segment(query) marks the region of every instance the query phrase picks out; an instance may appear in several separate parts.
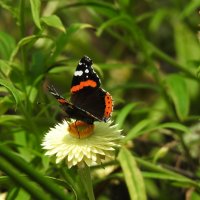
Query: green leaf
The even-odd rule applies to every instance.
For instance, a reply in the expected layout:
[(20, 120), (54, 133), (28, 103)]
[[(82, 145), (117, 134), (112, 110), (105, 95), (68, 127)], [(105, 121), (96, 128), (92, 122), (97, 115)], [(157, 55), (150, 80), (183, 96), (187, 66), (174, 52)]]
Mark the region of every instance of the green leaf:
[(116, 124), (118, 124), (118, 125), (119, 130), (122, 126), (125, 120), (128, 115), (138, 104), (139, 103), (131, 103), (127, 105), (121, 110), (116, 119)]
[(31, 199), (31, 195), (25, 191), (25, 190), (20, 188), (17, 196), (15, 199), (16, 200), (23, 200), (21, 199), (26, 200), (30, 200)]
[(8, 60), (13, 50), (14, 49), (16, 44), (14, 38), (7, 33), (0, 31), (0, 57), (5, 59)]
[(115, 17), (114, 17), (109, 20), (105, 21), (107, 22), (102, 23), (100, 27), (98, 28), (97, 32), (97, 36), (100, 36), (104, 31), (105, 30), (110, 27), (115, 25), (125, 27), (129, 30), (131, 28), (129, 24), (129, 28), (128, 25), (128, 23), (132, 22), (131, 21), (129, 17), (125, 15), (120, 15)]
[(181, 19), (186, 18), (184, 17), (189, 17), (189, 15), (191, 15), (196, 12), (196, 9), (197, 11), (200, 5), (200, 1), (196, 0), (192, 0), (188, 2), (187, 6), (185, 6), (181, 14)]
[(200, 65), (197, 70), (197, 76), (200, 80)]
[(126, 7), (130, 4), (130, 0), (118, 0), (118, 4), (119, 3), (121, 7)]
[(150, 119), (146, 119), (141, 121), (133, 127), (128, 133), (126, 137), (124, 139), (125, 142), (129, 140), (133, 139), (139, 136), (141, 131), (143, 131), (147, 126), (151, 125), (153, 121)]
[(75, 23), (71, 25), (67, 30), (68, 37), (69, 36), (71, 36), (78, 31), (83, 29), (90, 28), (94, 28), (91, 24), (83, 23)]
[(179, 75), (178, 74), (174, 74), (167, 77), (166, 81), (168, 93), (174, 104), (177, 115), (178, 116), (180, 120), (185, 120), (189, 112), (189, 107), (190, 103), (189, 98), (189, 94), (187, 86), (184, 79)]
[(153, 32), (157, 31), (162, 23), (168, 15), (168, 10), (166, 9), (159, 8), (161, 9), (156, 10), (152, 17), (152, 18), (149, 25), (149, 29)]
[[(93, 28), (93, 26), (89, 24), (81, 23), (75, 23), (68, 27), (68, 28), (66, 33), (63, 33), (57, 38), (56, 43), (56, 49), (53, 53), (51, 58), (49, 58), (49, 61), (47, 65), (51, 65), (54, 61), (57, 56), (62, 52), (66, 45), (70, 40), (74, 34), (78, 31), (82, 30), (83, 29), (89, 28)], [(54, 48), (54, 44), (55, 45), (54, 43), (52, 48)]]
[(10, 124), (8, 125), (13, 125), (17, 123), (19, 123), (23, 120), (24, 120), (23, 116), (21, 115), (11, 115), (5, 114), (7, 115), (1, 115), (0, 120), (0, 124), (5, 125)]
[(93, 189), (91, 178), (90, 168), (87, 166), (83, 167), (85, 168), (79, 168), (78, 171), (79, 176), (81, 180), (81, 182), (82, 182), (86, 192), (87, 192), (88, 199), (91, 200), (95, 200)]
[(41, 1), (39, 0), (30, 0), (31, 6), (31, 8), (33, 20), (36, 26), (40, 29), (41, 29), (40, 20), (40, 15)]
[(9, 62), (5, 60), (1, 60), (0, 58), (0, 73), (3, 73), (3, 75), (8, 77), (9, 74), (12, 68), (13, 67), (11, 67)]
[(195, 34), (184, 24), (180, 23), (176, 23), (175, 25), (174, 23), (175, 39), (175, 45), (177, 57), (179, 63), (186, 67), (188, 67), (189, 62), (195, 60), (199, 60), (200, 50), (200, 48), (198, 40)]
[(30, 36), (25, 37), (20, 40), (15, 48), (12, 53), (11, 57), (10, 58), (11, 63), (18, 52), (21, 47), (31, 42), (37, 41), (36, 40), (40, 37), (36, 35), (32, 35)]
[[(10, 162), (0, 153), (0, 167), (1, 171), (2, 171), (6, 174), (12, 178), (12, 180), (23, 188), (28, 192), (30, 193), (34, 200), (35, 199), (39, 200), (43, 200), (45, 199), (50, 200), (50, 198), (47, 193), (46, 193), (37, 185), (29, 180), (26, 176), (22, 176), (22, 174), (16, 169), (14, 165)], [(0, 145), (0, 148), (2, 148), (2, 145)], [(8, 154), (10, 153), (9, 151)], [(10, 197), (9, 199), (11, 199)]]
[(59, 17), (55, 15), (50, 15), (52, 16), (46, 16), (41, 18), (41, 21), (45, 24), (51, 27), (53, 27), (64, 32), (66, 32), (65, 28), (62, 22)]
[(161, 128), (169, 128), (181, 131), (187, 133), (191, 132), (190, 131), (187, 127), (182, 124), (174, 122), (167, 122), (169, 123), (160, 124), (159, 126), (155, 127), (156, 129)]
[(10, 91), (14, 98), (16, 103), (16, 106), (20, 101), (20, 96), (19, 92), (14, 86), (12, 83), (6, 80), (2, 79), (0, 79), (0, 85), (2, 85), (8, 89)]
[(164, 158), (168, 152), (170, 148), (169, 146), (164, 146), (160, 148), (155, 154), (153, 158), (153, 162), (156, 163), (160, 158)]
[[(101, 15), (106, 16), (109, 18), (111, 18), (117, 15), (118, 13), (118, 9), (116, 5), (111, 2), (101, 1), (77, 1), (77, 3), (73, 3), (69, 4), (67, 2), (66, 8), (70, 8), (74, 7), (74, 8), (78, 7), (78, 8), (82, 6), (85, 7), (92, 7), (96, 12), (97, 13)], [(93, 14), (94, 15), (96, 15), (94, 11)]]
[(165, 180), (169, 180), (179, 182), (191, 184), (191, 181), (190, 183), (189, 179), (182, 177), (177, 176), (173, 174), (172, 176), (172, 174), (168, 174), (155, 172), (144, 172), (142, 173), (145, 178), (158, 179)]
[[(193, 180), (186, 177), (175, 172), (171, 170), (166, 169), (163, 167), (157, 164), (154, 164), (148, 161), (146, 161), (143, 159), (136, 157), (135, 158), (135, 159), (138, 163), (149, 171), (154, 171), (152, 172), (146, 173), (148, 172), (142, 172), (144, 173), (144, 177), (153, 178), (173, 180), (175, 180), (179, 182), (184, 182), (191, 185), (196, 186), (199, 184)], [(148, 173), (148, 177), (147, 175)]]
[(145, 127), (147, 127), (153, 123), (154, 121), (148, 119), (140, 122), (129, 131), (127, 136), (124, 138), (124, 142), (125, 142), (132, 139), (136, 138), (146, 133), (147, 133), (161, 129), (163, 129), (168, 128), (177, 130), (185, 133), (189, 133), (190, 131), (187, 127), (181, 124), (175, 122), (171, 122), (158, 125), (153, 127), (147, 128)]
[(124, 148), (122, 148), (119, 154), (118, 159), (122, 168), (125, 179), (129, 192), (131, 199), (132, 200), (145, 200), (147, 199), (146, 194), (144, 182), (142, 175), (137, 165), (133, 155), (126, 149)]
[[(4, 145), (0, 145), (0, 159), (2, 159), (0, 163), (0, 167), (2, 167), (5, 172), (9, 172), (12, 170), (8, 170), (5, 165), (4, 160), (10, 163), (13, 169), (13, 166), (17, 169), (21, 171), (25, 174), (27, 174), (32, 181), (37, 182), (37, 188), (39, 184), (40, 185), (39, 189), (40, 188), (46, 189), (46, 193), (42, 196), (47, 196), (46, 194), (51, 194), (53, 195), (52, 199), (67, 200), (66, 195), (61, 187), (60, 187), (54, 182), (47, 179), (42, 173), (37, 170), (31, 165), (20, 157), (16, 155), (17, 154), (11, 151), (8, 147)], [(7, 174), (16, 179), (14, 180), (20, 181), (19, 183), (24, 187), (30, 191), (34, 191), (36, 197), (36, 195), (38, 190), (34, 188), (29, 185), (29, 187), (25, 184), (31, 183), (29, 184), (33, 183), (29, 181), (29, 182), (22, 180), (25, 179), (25, 175), (24, 177), (15, 172), (11, 173), (13, 174)], [(47, 198), (43, 197), (43, 200)]]

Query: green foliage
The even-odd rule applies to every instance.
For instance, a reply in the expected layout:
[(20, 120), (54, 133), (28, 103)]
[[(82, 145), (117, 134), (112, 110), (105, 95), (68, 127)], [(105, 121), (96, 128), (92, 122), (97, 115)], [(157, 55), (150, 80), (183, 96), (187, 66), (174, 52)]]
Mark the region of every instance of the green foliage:
[(153, 199), (165, 200), (170, 196), (170, 200), (187, 199), (195, 200), (200, 198), (200, 164), (199, 155), (200, 107), (199, 103), (200, 95), (200, 48), (197, 34), (199, 22), (198, 9), (200, 4), (197, 0), (181, 2), (177, 0), (172, 1), (132, 1), (128, 0), (98, 1), (79, 0), (71, 2), (62, 0), (58, 1), (24, 0), (16, 1), (0, 0), (0, 107), (0, 168), (1, 172), (0, 183), (1, 191), (5, 191), (7, 199), (87, 199), (84, 188), (81, 182), (76, 169), (67, 170), (64, 163), (59, 165), (44, 155), (40, 145), (44, 135), (54, 124), (65, 117), (47, 92), (46, 85), (53, 83), (68, 99), (72, 75), (78, 61), (84, 54), (92, 58), (96, 69), (101, 75), (103, 87), (112, 94), (115, 104), (114, 108), (113, 119), (119, 126), (125, 136), (123, 142), (123, 148), (119, 150), (119, 154), (115, 163), (105, 163), (105, 169), (111, 168), (106, 177), (101, 176), (102, 165), (92, 169), (96, 199), (115, 199), (116, 194), (120, 200), (126, 196), (133, 200)]

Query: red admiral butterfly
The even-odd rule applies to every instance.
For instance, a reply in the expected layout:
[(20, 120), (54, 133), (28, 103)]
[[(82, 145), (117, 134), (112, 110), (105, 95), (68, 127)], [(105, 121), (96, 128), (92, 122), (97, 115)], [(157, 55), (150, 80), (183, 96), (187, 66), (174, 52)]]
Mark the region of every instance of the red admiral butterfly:
[(93, 124), (95, 120), (96, 121), (102, 121), (106, 122), (110, 119), (113, 108), (113, 103), (111, 95), (106, 91), (100, 87), (101, 83), (100, 79), (96, 73), (93, 69), (92, 65), (92, 61), (88, 56), (84, 56), (80, 61), (77, 67), (72, 80), (71, 90), (71, 97), (69, 101), (60, 96), (53, 86), (48, 87), (49, 92), (54, 96), (61, 105), (64, 110), (69, 118), (74, 118), (72, 119), (80, 120), (89, 124)]

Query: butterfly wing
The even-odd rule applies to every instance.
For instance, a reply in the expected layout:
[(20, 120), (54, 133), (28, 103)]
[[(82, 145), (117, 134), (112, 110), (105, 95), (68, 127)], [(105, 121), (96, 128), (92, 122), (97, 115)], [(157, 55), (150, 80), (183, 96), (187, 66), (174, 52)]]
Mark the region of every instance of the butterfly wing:
[(83, 89), (87, 89), (92, 90), (97, 88), (100, 87), (101, 82), (98, 76), (95, 72), (92, 67), (92, 61), (89, 57), (85, 56), (84, 56), (80, 61), (76, 69), (72, 80), (71, 91), (72, 95), (74, 93), (76, 93)]
[[(74, 74), (74, 76), (72, 81), (71, 92), (71, 101), (75, 106), (88, 112), (92, 115), (99, 119), (99, 121), (107, 121), (110, 117), (112, 112), (113, 104), (111, 95), (100, 87), (101, 82), (99, 78), (95, 71), (93, 69), (92, 65), (92, 61), (89, 57), (85, 56), (80, 60), (80, 61)], [(96, 121), (96, 119), (93, 120)]]

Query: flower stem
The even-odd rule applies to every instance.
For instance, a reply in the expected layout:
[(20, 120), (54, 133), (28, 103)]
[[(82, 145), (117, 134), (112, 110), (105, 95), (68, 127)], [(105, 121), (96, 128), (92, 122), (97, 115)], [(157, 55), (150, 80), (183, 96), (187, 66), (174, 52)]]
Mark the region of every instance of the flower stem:
[(78, 169), (78, 171), (79, 175), (87, 193), (89, 200), (95, 200), (93, 189), (91, 177), (90, 172), (90, 168), (86, 165), (85, 167), (81, 168)]

